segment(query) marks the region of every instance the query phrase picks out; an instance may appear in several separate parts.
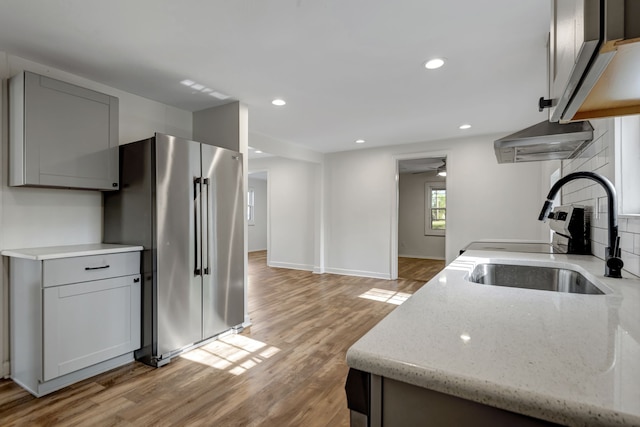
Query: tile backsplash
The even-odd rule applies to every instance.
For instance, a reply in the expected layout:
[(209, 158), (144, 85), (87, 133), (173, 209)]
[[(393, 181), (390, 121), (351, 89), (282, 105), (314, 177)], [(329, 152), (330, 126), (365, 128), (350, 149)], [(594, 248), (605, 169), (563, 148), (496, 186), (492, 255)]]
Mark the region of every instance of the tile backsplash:
[[(608, 244), (608, 233), (607, 228), (608, 214), (606, 193), (599, 183), (586, 179), (581, 179), (570, 182), (562, 188), (562, 204), (583, 204), (589, 212), (591, 223), (591, 248), (594, 255), (600, 258), (605, 259), (605, 249)], [(594, 140), (578, 157), (562, 162), (562, 176), (577, 171), (592, 171), (604, 176), (615, 183), (615, 154), (614, 119), (599, 119), (590, 121), (594, 128)], [(625, 215), (618, 218), (621, 251), (625, 270), (635, 275), (640, 275), (640, 216), (633, 216)]]

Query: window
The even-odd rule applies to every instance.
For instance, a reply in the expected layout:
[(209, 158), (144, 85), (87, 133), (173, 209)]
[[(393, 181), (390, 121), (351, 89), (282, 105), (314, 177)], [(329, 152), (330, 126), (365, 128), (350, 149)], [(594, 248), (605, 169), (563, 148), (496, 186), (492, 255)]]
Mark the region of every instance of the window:
[(247, 195), (247, 220), (249, 225), (255, 225), (255, 192), (254, 188), (250, 187), (249, 187)]
[(434, 187), (427, 184), (426, 190), (425, 225), (425, 235), (444, 235), (446, 228), (446, 189), (439, 187)]
[(638, 182), (640, 182), (640, 115), (631, 115), (633, 116), (615, 117), (614, 122), (615, 152), (616, 188), (618, 195), (619, 213), (629, 215), (636, 215), (640, 214), (640, 194), (637, 190)]

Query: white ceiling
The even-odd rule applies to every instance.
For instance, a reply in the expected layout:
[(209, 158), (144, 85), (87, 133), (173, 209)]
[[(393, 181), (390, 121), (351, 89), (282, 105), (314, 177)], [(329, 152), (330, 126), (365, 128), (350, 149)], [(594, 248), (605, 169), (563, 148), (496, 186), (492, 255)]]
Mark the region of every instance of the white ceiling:
[[(220, 104), (215, 98), (190, 89), (179, 82), (187, 78), (249, 105), (249, 131), (324, 152), (329, 152), (491, 133), (510, 133), (543, 120), (547, 114), (537, 112), (537, 99), (546, 93), (546, 39), (549, 26), (549, 2), (544, 0), (274, 0), (264, 1), (236, 0), (51, 0), (45, 1), (1, 0), (0, 5), (0, 50), (161, 102), (194, 111)], [(437, 56), (447, 58), (446, 66), (432, 72), (424, 69), (423, 62)], [(283, 97), (289, 104), (280, 108), (270, 105), (273, 98)], [(473, 126), (465, 131), (457, 129), (464, 122)], [(367, 143), (356, 145), (353, 140), (364, 138)]]

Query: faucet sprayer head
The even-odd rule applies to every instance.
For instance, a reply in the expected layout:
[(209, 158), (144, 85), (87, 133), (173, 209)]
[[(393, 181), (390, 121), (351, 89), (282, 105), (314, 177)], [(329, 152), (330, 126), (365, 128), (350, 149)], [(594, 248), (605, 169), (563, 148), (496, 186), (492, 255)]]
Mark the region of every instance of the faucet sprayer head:
[(540, 214), (538, 218), (539, 221), (546, 222), (547, 217), (548, 218), (552, 208), (552, 205), (553, 201), (551, 200), (546, 200), (544, 203), (543, 207)]

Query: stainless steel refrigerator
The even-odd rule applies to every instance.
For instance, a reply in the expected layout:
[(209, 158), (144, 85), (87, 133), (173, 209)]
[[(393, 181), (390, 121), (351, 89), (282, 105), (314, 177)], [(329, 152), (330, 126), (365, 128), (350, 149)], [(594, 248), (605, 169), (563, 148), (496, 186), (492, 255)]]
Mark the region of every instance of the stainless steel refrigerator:
[(242, 183), (242, 155), (238, 152), (172, 136), (156, 133), (154, 137), (120, 146), (120, 191), (104, 193), (104, 242), (109, 243), (135, 244), (144, 246), (142, 261), (143, 280), (142, 293), (142, 348), (136, 352), (136, 359), (153, 366), (162, 366), (183, 351), (231, 329), (241, 329), (244, 317), (244, 195)]

